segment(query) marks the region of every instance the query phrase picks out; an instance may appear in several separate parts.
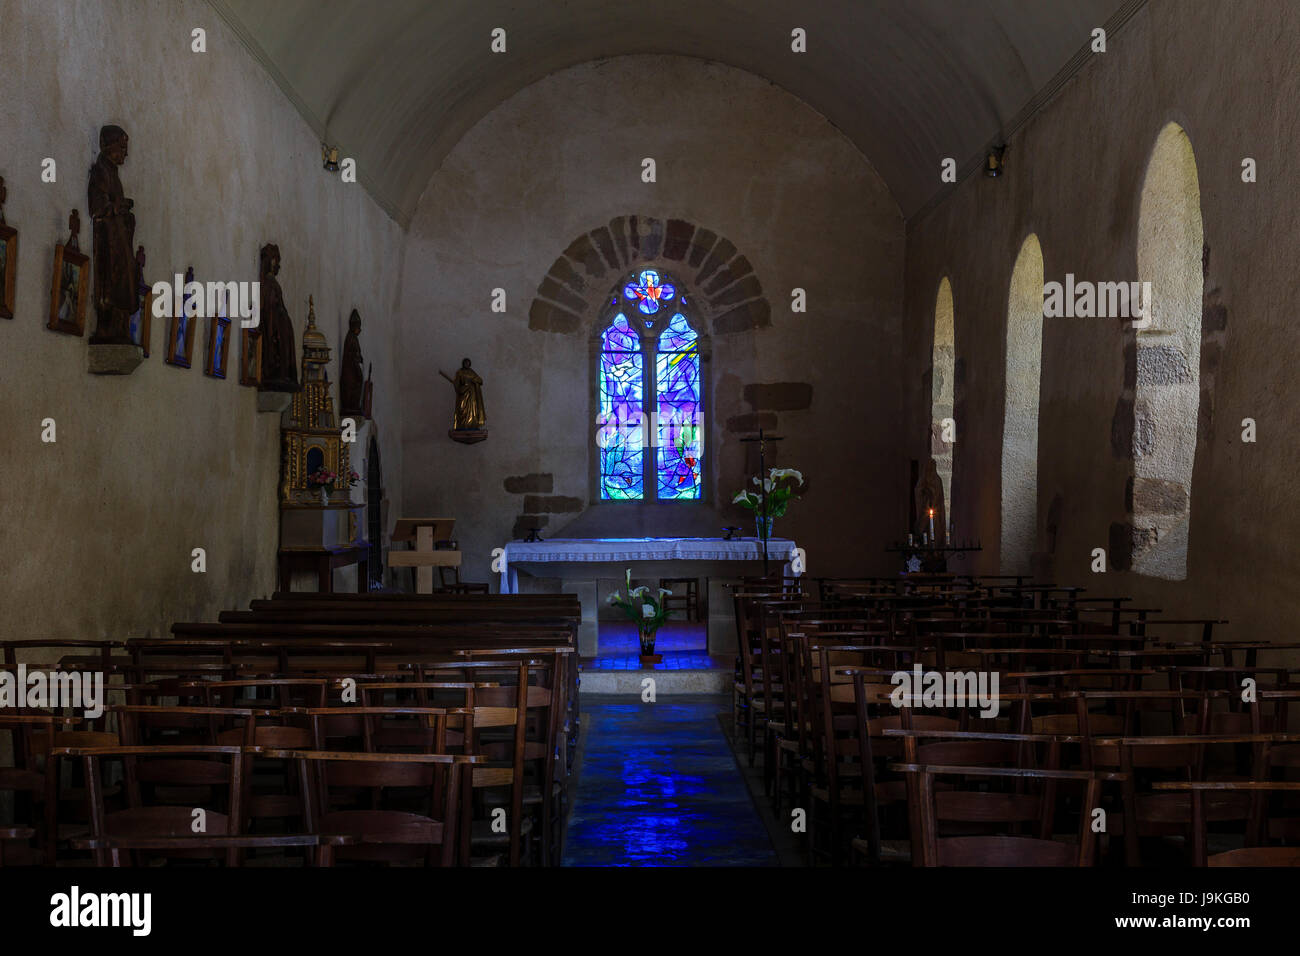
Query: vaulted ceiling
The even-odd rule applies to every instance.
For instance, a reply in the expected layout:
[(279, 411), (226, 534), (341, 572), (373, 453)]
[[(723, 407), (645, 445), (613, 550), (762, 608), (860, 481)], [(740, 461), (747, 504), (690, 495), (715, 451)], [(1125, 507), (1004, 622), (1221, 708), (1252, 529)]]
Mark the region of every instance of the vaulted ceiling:
[[(939, 161), (952, 156), (964, 172), (1090, 56), (1091, 31), (1098, 27), (1118, 28), (1145, 0), (761, 0), (273, 0), (210, 0), (325, 141), (357, 159), (359, 180), (399, 223), (408, 223), (423, 190), (449, 151), (477, 121), (518, 90), (556, 71), (590, 60), (630, 54), (679, 54), (717, 61), (766, 77), (816, 109), (850, 138), (884, 178), (906, 217), (924, 207), (940, 191)], [(491, 31), (499, 26), (507, 31), (507, 53), (490, 52)], [(807, 53), (791, 52), (791, 30), (806, 30)]]

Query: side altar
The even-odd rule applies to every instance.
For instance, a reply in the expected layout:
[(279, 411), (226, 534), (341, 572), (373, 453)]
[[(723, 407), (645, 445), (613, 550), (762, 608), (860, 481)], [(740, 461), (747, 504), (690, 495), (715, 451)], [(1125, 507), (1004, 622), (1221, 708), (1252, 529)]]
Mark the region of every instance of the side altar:
[[(331, 591), (333, 569), (364, 562), (370, 546), (365, 539), (364, 503), (354, 502), (350, 489), (358, 477), (351, 469), (349, 442), (343, 441), (343, 430), (336, 422), (327, 369), (330, 353), (325, 337), (315, 326), (314, 304), (309, 301), (308, 326), (303, 335), (302, 388), (294, 394), (281, 429), (283, 454), (280, 494), (279, 588), (292, 591), (292, 580), (311, 573), (316, 579), (316, 590)], [(366, 577), (358, 567), (357, 591), (365, 591)]]

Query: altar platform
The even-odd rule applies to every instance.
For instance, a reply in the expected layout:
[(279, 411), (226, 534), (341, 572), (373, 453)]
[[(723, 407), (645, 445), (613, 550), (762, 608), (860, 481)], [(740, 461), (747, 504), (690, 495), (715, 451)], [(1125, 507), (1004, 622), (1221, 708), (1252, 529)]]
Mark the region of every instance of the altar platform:
[(710, 655), (706, 649), (707, 633), (704, 623), (673, 621), (663, 625), (656, 637), (656, 652), (664, 658), (659, 664), (641, 667), (637, 632), (630, 622), (620, 623), (602, 622), (599, 656), (581, 659), (580, 692), (584, 694), (642, 694), (644, 677), (654, 678), (656, 696), (664, 694), (729, 694), (734, 676), (734, 656)]
[[(581, 656), (596, 658), (605, 654), (602, 632), (607, 625), (598, 619), (609, 594), (622, 586), (629, 568), (635, 583), (654, 587), (662, 577), (692, 577), (700, 580), (702, 612), (708, 625), (707, 652), (713, 656), (733, 657), (737, 649), (732, 601), (728, 586), (738, 584), (743, 576), (759, 576), (764, 570), (763, 543), (755, 537), (720, 538), (676, 537), (609, 538), (556, 538), (533, 542), (511, 541), (502, 548), (496, 568), (501, 574), (501, 593), (576, 593), (583, 608), (578, 642)], [(792, 575), (791, 558), (795, 550), (795, 541), (774, 537), (767, 542), (768, 569)]]

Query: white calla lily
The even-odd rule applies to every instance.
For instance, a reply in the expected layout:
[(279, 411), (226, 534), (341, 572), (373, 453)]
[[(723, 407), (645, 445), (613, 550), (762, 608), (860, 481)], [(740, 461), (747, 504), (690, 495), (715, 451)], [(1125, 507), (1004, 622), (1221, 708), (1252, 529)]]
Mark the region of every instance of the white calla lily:
[(653, 604), (646, 603), (642, 605), (642, 614), (644, 618), (653, 618), (657, 612)]

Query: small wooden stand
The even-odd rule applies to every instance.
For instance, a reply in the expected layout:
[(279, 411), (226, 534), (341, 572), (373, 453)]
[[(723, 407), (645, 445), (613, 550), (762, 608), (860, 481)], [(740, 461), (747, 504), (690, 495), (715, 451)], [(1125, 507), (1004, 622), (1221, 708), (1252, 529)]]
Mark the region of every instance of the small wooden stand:
[(404, 550), (390, 549), (387, 564), (391, 567), (414, 567), (416, 571), (416, 592), (423, 594), (433, 594), (433, 569), (438, 566), (459, 568), (461, 563), (461, 552), (457, 550), (435, 550), (435, 541), (450, 540), (455, 522), (452, 518), (429, 518), (419, 519), (403, 518), (398, 521), (392, 536), (392, 542), (414, 542), (415, 550)]

